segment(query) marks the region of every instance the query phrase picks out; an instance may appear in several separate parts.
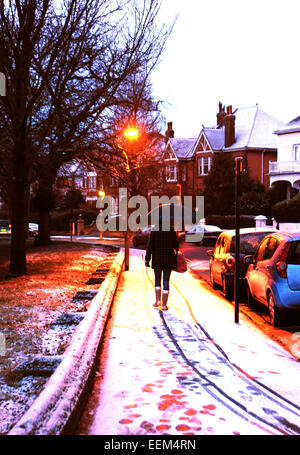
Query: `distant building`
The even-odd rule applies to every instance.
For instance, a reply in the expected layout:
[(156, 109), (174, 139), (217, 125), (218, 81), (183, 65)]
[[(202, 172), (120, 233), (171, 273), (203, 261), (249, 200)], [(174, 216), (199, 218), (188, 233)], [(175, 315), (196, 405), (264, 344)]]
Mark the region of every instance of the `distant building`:
[(188, 139), (180, 138), (175, 138), (171, 121), (168, 125), (164, 158), (166, 169), (166, 180), (172, 189), (181, 188), (182, 194), (202, 195), (204, 188), (204, 180), (211, 168), (214, 153), (219, 152), (229, 153), (234, 157), (242, 157), (244, 169), (247, 169), (250, 177), (261, 182), (268, 188), (270, 184), (269, 175), (269, 162), (277, 159), (277, 141), (274, 130), (282, 127), (283, 122), (265, 113), (256, 106), (232, 110), (232, 106), (224, 107), (219, 103), (216, 125), (209, 127), (203, 126), (197, 138)]
[(270, 162), (269, 170), (270, 184), (271, 186), (279, 182), (284, 182), (286, 190), (286, 199), (290, 198), (292, 188), (300, 191), (300, 116), (299, 116), (275, 131), (278, 141), (278, 148), (277, 161)]

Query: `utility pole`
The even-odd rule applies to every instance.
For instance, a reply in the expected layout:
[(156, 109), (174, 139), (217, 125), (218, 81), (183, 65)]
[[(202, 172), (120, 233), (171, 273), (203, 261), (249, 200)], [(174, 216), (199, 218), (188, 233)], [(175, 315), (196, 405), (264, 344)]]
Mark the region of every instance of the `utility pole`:
[(240, 176), (242, 171), (242, 167), (243, 163), (242, 158), (236, 158), (235, 161), (235, 223), (236, 221), (235, 230), (235, 262), (234, 285), (234, 291), (235, 313), (235, 323), (239, 323), (239, 289), (240, 251)]

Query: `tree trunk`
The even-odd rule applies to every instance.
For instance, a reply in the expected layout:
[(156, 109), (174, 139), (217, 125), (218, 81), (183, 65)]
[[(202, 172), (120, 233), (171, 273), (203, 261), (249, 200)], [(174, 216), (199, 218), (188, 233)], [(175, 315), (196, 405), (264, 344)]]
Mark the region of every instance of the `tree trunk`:
[(50, 231), (50, 220), (51, 222), (50, 212), (46, 210), (42, 211), (40, 209), (39, 214), (39, 228), (38, 235), (35, 240), (35, 245), (38, 246), (45, 245), (49, 245), (53, 242), (51, 242)]
[(53, 186), (55, 179), (55, 172), (50, 172), (50, 165), (48, 168), (48, 175), (40, 176), (39, 186), (35, 200), (34, 204), (39, 213), (39, 228), (38, 235), (35, 241), (35, 245), (42, 245), (46, 246), (51, 244), (50, 230), (51, 212), (54, 208)]
[(15, 190), (11, 198), (10, 204), (11, 222), (12, 230), (11, 239), (10, 266), (10, 274), (19, 276), (27, 273), (26, 264), (26, 241), (28, 230), (28, 214), (29, 192), (26, 188), (15, 185)]
[(13, 174), (14, 176), (10, 182), (8, 194), (9, 206), (11, 217), (11, 240), (10, 263), (9, 273), (13, 275), (19, 276), (27, 273), (26, 264), (26, 241), (28, 233), (29, 194), (30, 196), (29, 179), (29, 166), (27, 162), (27, 153), (29, 146), (26, 140), (25, 135), (26, 128), (23, 123), (17, 131), (17, 137), (13, 152)]

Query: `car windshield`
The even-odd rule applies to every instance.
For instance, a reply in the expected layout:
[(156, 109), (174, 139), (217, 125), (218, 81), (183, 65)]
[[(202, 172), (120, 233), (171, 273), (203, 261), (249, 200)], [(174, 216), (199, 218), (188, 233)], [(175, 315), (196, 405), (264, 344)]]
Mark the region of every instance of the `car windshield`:
[(0, 220), (0, 226), (3, 227), (9, 227), (9, 221), (7, 220)]
[(290, 246), (288, 255), (287, 260), (287, 264), (296, 265), (300, 265), (300, 241), (293, 241)]
[[(256, 233), (242, 234), (240, 236), (240, 253), (243, 254), (254, 254), (260, 243), (269, 233), (270, 232), (254, 232)], [(235, 252), (235, 236), (234, 236), (231, 243), (230, 252), (233, 253)]]

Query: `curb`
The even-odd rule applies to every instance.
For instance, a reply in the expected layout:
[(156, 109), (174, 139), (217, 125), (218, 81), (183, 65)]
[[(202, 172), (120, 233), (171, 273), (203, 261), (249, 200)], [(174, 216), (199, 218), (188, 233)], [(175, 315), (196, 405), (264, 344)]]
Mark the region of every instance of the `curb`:
[(124, 252), (119, 252), (97, 294), (92, 301), (89, 309), (74, 333), (71, 343), (62, 356), (63, 360), (49, 379), (41, 392), (27, 411), (9, 432), (8, 435), (60, 435), (68, 423), (84, 391), (88, 381), (105, 327), (124, 262)]

